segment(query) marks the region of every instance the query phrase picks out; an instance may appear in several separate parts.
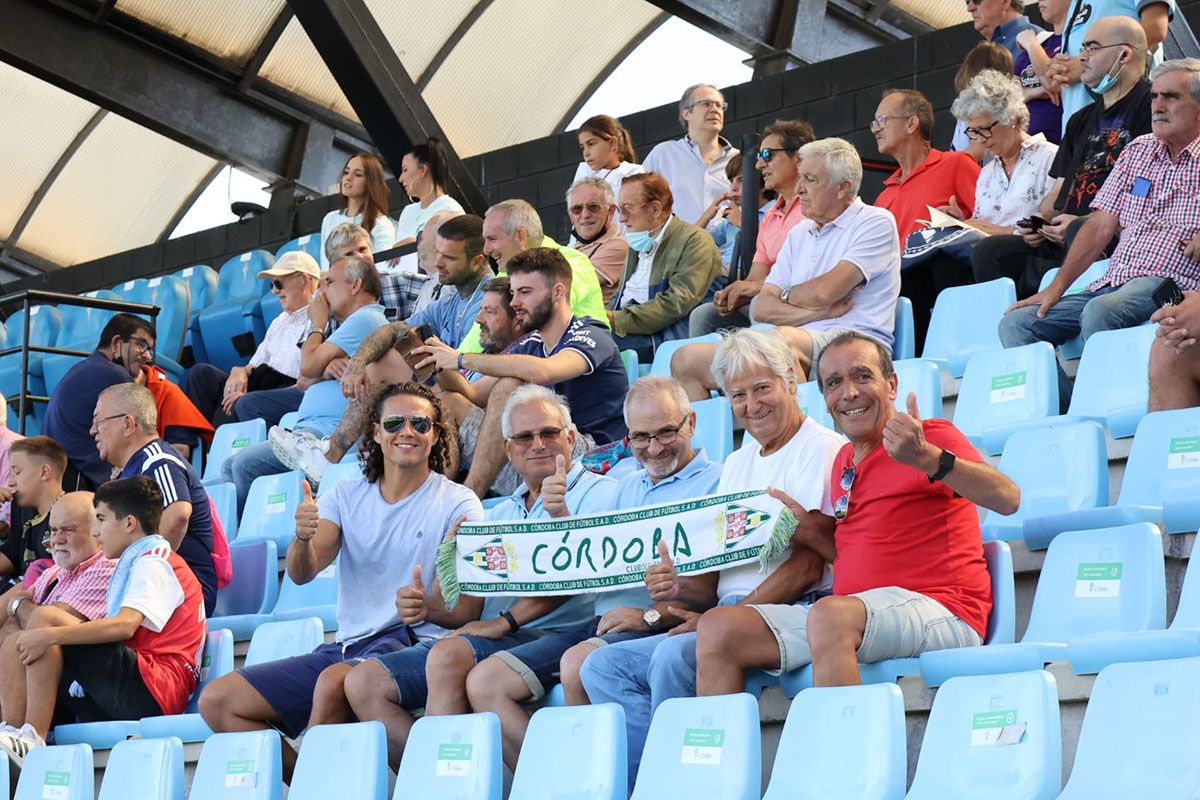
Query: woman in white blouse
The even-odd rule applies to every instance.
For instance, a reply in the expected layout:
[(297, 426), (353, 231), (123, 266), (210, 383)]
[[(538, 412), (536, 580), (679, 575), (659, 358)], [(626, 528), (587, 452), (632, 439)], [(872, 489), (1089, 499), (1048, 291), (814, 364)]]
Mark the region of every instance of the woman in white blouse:
[(350, 158), (343, 169), (339, 187), (339, 210), (329, 212), (322, 220), (320, 266), (322, 271), (328, 270), (329, 264), (324, 251), (324, 244), (331, 231), (340, 224), (347, 222), (359, 225), (370, 232), (373, 252), (391, 249), (395, 240), (395, 227), (388, 215), (390, 192), (386, 184), (384, 168), (374, 155), (359, 152)]
[(588, 119), (580, 126), (578, 137), (583, 160), (578, 166), (572, 184), (584, 178), (594, 177), (605, 180), (612, 187), (614, 196), (618, 195), (622, 181), (626, 176), (644, 172), (644, 168), (636, 162), (636, 155), (629, 132), (615, 118), (605, 115), (597, 115)]
[(447, 160), (442, 142), (437, 137), (431, 137), (423, 144), (418, 144), (403, 156), (398, 180), (412, 201), (402, 209), (397, 225), (395, 247), (416, 242), (425, 225), (432, 216), (440, 212), (464, 213), (463, 206), (445, 192), (448, 170)]

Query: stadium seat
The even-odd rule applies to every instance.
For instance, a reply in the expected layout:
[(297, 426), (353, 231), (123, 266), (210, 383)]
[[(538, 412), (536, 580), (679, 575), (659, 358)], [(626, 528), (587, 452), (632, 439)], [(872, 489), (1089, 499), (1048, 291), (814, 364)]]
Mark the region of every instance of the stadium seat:
[(314, 617), (321, 619), (324, 631), (328, 632), (337, 630), (337, 600), (338, 592), (337, 567), (335, 562), (321, 571), (310, 581), (302, 585), (296, 585), (285, 572), (280, 586), (278, 599), (270, 615), (271, 621), (284, 621), (310, 618)]
[[(255, 277), (258, 272), (274, 264), (274, 255), (266, 251), (255, 250), (228, 260), (220, 269), (217, 293), (213, 303), (200, 312), (193, 329), (193, 345), (198, 330), (208, 362), (223, 370), (228, 370), (234, 365), (245, 361), (252, 351), (252, 345), (261, 340), (263, 331), (255, 329), (253, 318), (262, 298), (268, 291), (269, 281)], [(241, 348), (248, 352), (240, 352), (233, 339), (245, 336), (248, 343)]]
[(108, 755), (98, 800), (184, 800), (184, 768), (182, 744), (178, 737), (133, 739), (117, 743)]
[(1043, 419), (1058, 414), (1059, 404), (1057, 363), (1053, 348), (1045, 341), (1019, 347), (989, 350), (975, 353), (969, 359), (958, 394), (953, 421), (975, 446), (992, 455), (1000, 455), (1009, 434), (1031, 421)]
[[(116, 312), (64, 304), (60, 310), (61, 316), (60, 327), (54, 346), (90, 352), (96, 348), (103, 327)], [(40, 371), (47, 396), (51, 396), (68, 371), (84, 357), (61, 354), (40, 354)], [(123, 296), (112, 290), (99, 290), (85, 294), (98, 299), (123, 300)]]
[(319, 265), (321, 256), (321, 241), (319, 232), (301, 236), (285, 243), (278, 248), (275, 253), (276, 261), (287, 252), (300, 251), (308, 253)]
[(623, 350), (620, 354), (626, 371), (629, 384), (632, 385), (640, 376), (640, 367), (636, 351), (632, 350)]
[(1042, 515), (1107, 506), (1109, 493), (1107, 453), (1103, 428), (1096, 421), (1083, 421), (1015, 431), (1006, 442), (998, 469), (1020, 486), (1021, 500), (1018, 511), (1006, 517), (987, 510), (982, 523), (984, 539), (1021, 540), (1026, 526), (1035, 526)]
[(188, 284), (190, 313), (193, 317), (213, 303), (216, 298), (219, 280), (217, 271), (206, 265), (196, 265), (179, 270), (175, 275), (181, 278)]
[(825, 399), (816, 381), (812, 380), (798, 385), (796, 394), (797, 402), (805, 415), (811, 417), (816, 422), (830, 429), (835, 427), (833, 419), (828, 410)]
[(158, 739), (173, 737), (187, 743), (203, 741), (213, 733), (199, 714), (199, 697), (209, 683), (233, 671), (234, 661), (234, 637), (228, 629), (212, 630), (211, 621), (202, 663), (199, 682), (183, 714), (143, 717), (138, 723), (138, 734), (144, 739)]
[[(1095, 262), (1081, 275), (1075, 280), (1064, 294), (1066, 296), (1077, 294), (1085, 290), (1094, 281), (1102, 277), (1107, 271), (1109, 259), (1104, 259)], [(1083, 340), (1078, 336), (1057, 348), (1062, 358), (1066, 360), (1078, 359), (1083, 351)], [(1043, 277), (1039, 286), (1039, 291), (1044, 290), (1058, 274), (1059, 269), (1055, 268), (1048, 271)]]
[(1138, 423), (1146, 415), (1149, 396), (1148, 375), (1150, 348), (1155, 336), (1156, 326), (1144, 325), (1139, 327), (1097, 332), (1088, 339), (1078, 366), (1066, 420), (1093, 419), (1105, 426), (1114, 440), (1134, 435)]
[(932, 312), (922, 357), (937, 363), (941, 369), (949, 370), (954, 377), (962, 377), (971, 356), (975, 353), (1001, 347), (998, 332), (998, 324), (1006, 309), (1016, 301), (1015, 285), (1008, 277), (992, 281), (945, 289), (938, 296)]
[[(257, 309), (253, 313), (253, 323), (256, 333), (260, 328), (265, 336), (265, 331), (276, 317), (283, 312), (282, 304), (278, 296), (272, 292), (269, 292), (262, 297)], [(261, 335), (256, 337), (261, 341)]]
[(304, 745), (297, 759), (288, 797), (292, 800), (325, 800), (342, 797), (358, 800), (387, 800), (389, 777), (386, 734), (382, 722), (371, 721), (358, 723), (319, 725), (309, 728), (304, 735)]
[(655, 350), (652, 363), (648, 374), (671, 376), (671, 360), (675, 351), (684, 345), (696, 343), (708, 343), (715, 344), (720, 341), (720, 334), (712, 333), (699, 337), (662, 342)]
[(207, 800), (282, 800), (281, 736), (274, 730), (212, 734), (203, 745), (190, 788), (189, 797)]
[(1012, 674), (952, 678), (938, 690), (931, 709), (908, 800), (1054, 800), (1062, 785), (1062, 750), (1058, 693), (1053, 676), (1040, 669)]
[(222, 482), (222, 468), (226, 460), (240, 450), (252, 445), (266, 441), (267, 432), (265, 423), (261, 418), (242, 422), (232, 422), (223, 424), (216, 428), (208, 454), (202, 480), (205, 484)]
[(697, 449), (703, 448), (710, 461), (723, 462), (733, 450), (733, 415), (728, 399), (723, 396), (694, 402), (690, 405), (696, 414), (695, 435), (691, 445)]
[(569, 797), (585, 800), (625, 800), (627, 780), (627, 753), (625, 716), (622, 707), (612, 702), (587, 706), (542, 708), (534, 713), (527, 729), (508, 800), (542, 800), (546, 798)]
[(304, 473), (298, 469), (281, 474), (260, 476), (252, 482), (239, 524), (238, 541), (243, 542), (270, 539), (282, 548), (286, 548), (295, 533), (295, 511), (303, 497), (301, 482), (304, 478)]
[(1113, 665), (1105, 668), (1094, 681), (1079, 735), (1073, 768), (1059, 800), (1125, 800), (1129, 798), (1200, 798), (1200, 763), (1195, 756), (1195, 744), (1200, 738), (1200, 659), (1187, 659)]
[(923, 419), (934, 418), (942, 418), (944, 413), (940, 373), (937, 364), (925, 359), (914, 359), (910, 358), (893, 362), (898, 384), (895, 406), (898, 411), (907, 413), (907, 397), (910, 392), (917, 395), (918, 407)]
[(666, 699), (654, 712), (631, 800), (658, 800), (665, 797), (691, 797), (709, 800), (758, 800), (761, 794), (761, 738), (758, 703), (750, 694), (740, 693), (720, 696)]
[[(30, 328), (29, 345), (34, 346), (55, 346), (61, 324), (61, 312), (53, 306), (33, 306), (30, 310)], [(10, 400), (18, 397), (21, 383), (22, 353), (16, 353), (0, 358), (0, 393)], [(45, 395), (46, 391), (42, 365), (44, 353), (29, 353), (28, 389), (30, 394)], [(7, 347), (21, 347), (24, 342), (24, 310), (17, 310), (5, 321)]]
[(160, 310), (154, 322), (156, 329), (156, 358), (162, 356), (176, 362), (181, 358), (191, 310), (189, 285), (183, 277), (168, 275), (127, 282), (122, 285), (121, 292), (125, 300), (159, 306)]
[(893, 360), (910, 359), (915, 358), (915, 326), (911, 300), (902, 296), (897, 299), (894, 328), (893, 355)]
[(424, 800), (501, 800), (503, 784), (499, 717), (490, 712), (476, 714), (424, 717), (417, 720), (411, 729), (396, 778), (396, 789), (392, 800), (408, 800), (415, 797)]
[(288, 412), (281, 416), (279, 426), (286, 430), (293, 430), (300, 418), (298, 412), (292, 411), (293, 412)]
[(236, 539), (238, 523), (236, 504), (236, 486), (230, 482), (204, 484), (204, 488), (209, 496), (216, 511), (218, 517), (224, 528), (227, 541), (232, 541)]
[(344, 462), (336, 464), (332, 464), (327, 467), (322, 477), (317, 493), (318, 498), (330, 491), (336, 484), (343, 480), (357, 478), (362, 476), (361, 466), (356, 461), (351, 463)]
[(906, 736), (903, 695), (894, 683), (807, 689), (793, 699), (779, 741), (773, 770), (764, 800), (818, 800), (823, 797), (843, 800), (899, 800), (904, 797), (907, 773)]
[(1147, 414), (1139, 423), (1129, 453), (1119, 493), (1115, 505), (1044, 515), (1026, 522), (1024, 536), (1029, 549), (1043, 549), (1062, 531), (1109, 527), (1141, 522), (1163, 523), (1169, 533), (1194, 532), (1200, 525), (1200, 407)]
[(233, 566), (233, 581), (218, 591), (213, 616), (209, 621), (210, 627), (227, 628), (232, 631), (235, 641), (243, 641), (250, 638), (258, 621), (262, 620), (275, 606), (278, 595), (278, 548), (275, 540), (259, 540), (253, 541), (238, 540), (229, 547)]
[(94, 769), (92, 748), (85, 744), (37, 747), (25, 756), (13, 800), (94, 800)]
[(1166, 593), (1162, 541), (1159, 530), (1147, 522), (1115, 528), (1066, 532), (1057, 537), (1049, 548), (1039, 576), (1027, 628), (1020, 643), (927, 652), (920, 655), (921, 674), (927, 686), (935, 687), (955, 675), (987, 675), (1041, 668), (1047, 663), (1065, 660), (1070, 639), (1099, 633), (1162, 629), (1165, 624)]

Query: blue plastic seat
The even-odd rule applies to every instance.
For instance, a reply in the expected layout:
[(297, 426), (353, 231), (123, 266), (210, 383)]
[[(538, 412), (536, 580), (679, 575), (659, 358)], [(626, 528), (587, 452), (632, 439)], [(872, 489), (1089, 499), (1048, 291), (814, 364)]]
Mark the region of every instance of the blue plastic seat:
[(260, 476), (252, 482), (239, 524), (238, 542), (257, 541), (267, 539), (274, 541), (280, 548), (286, 548), (294, 536), (295, 528), (295, 511), (303, 498), (301, 483), (304, 479), (304, 472), (297, 470), (284, 473)]
[(278, 597), (278, 548), (274, 540), (239, 541), (229, 546), (233, 565), (233, 581), (218, 592), (213, 617), (208, 621), (211, 628), (227, 628), (232, 631), (235, 641), (243, 641), (250, 638), (255, 626), (250, 620), (257, 620), (268, 614), (275, 605)]
[(275, 253), (276, 261), (287, 252), (299, 251), (307, 253), (320, 263), (322, 245), (319, 232), (300, 236), (285, 243), (278, 248)]
[(627, 375), (627, 380), (631, 386), (640, 376), (640, 365), (638, 359), (637, 352), (633, 350), (624, 350), (620, 353)]
[(703, 448), (708, 459), (715, 462), (723, 462), (733, 450), (733, 415), (728, 399), (724, 397), (719, 397), (693, 402), (691, 406), (696, 415), (695, 435), (692, 442), (693, 447), (697, 449)]
[(323, 475), (317, 493), (318, 498), (332, 490), (336, 484), (343, 480), (359, 478), (363, 475), (360, 464), (356, 460), (352, 462), (344, 462), (329, 465)]
[[(94, 350), (99, 339), (101, 331), (116, 311), (64, 304), (60, 309), (60, 324), (55, 343), (57, 347), (90, 351)], [(96, 299), (113, 300), (126, 300), (130, 298), (111, 290), (98, 290), (85, 295)]]
[(322, 622), (323, 630), (328, 632), (337, 630), (337, 603), (338, 591), (337, 566), (336, 562), (321, 571), (310, 581), (302, 585), (295, 584), (285, 572), (280, 586), (278, 599), (270, 615), (271, 621), (282, 621), (313, 618), (319, 618)]
[(1108, 464), (1104, 429), (1094, 420), (1015, 431), (1007, 440), (998, 468), (1021, 488), (1020, 508), (1013, 515), (1003, 516), (989, 510), (983, 519), (982, 528), (985, 539), (995, 538), (1010, 541), (1021, 539), (1025, 528), (1038, 525), (1038, 519), (1044, 515), (1108, 505)]
[(344, 797), (356, 800), (387, 800), (389, 777), (386, 736), (383, 724), (377, 721), (355, 723), (320, 725), (309, 728), (306, 732), (290, 785), (289, 800), (325, 800), (329, 798)]
[(181, 278), (187, 283), (189, 291), (189, 304), (192, 316), (196, 315), (202, 310), (212, 304), (216, 298), (219, 280), (217, 271), (206, 265), (196, 265), (179, 270), (175, 275)]
[(189, 797), (207, 800), (282, 800), (281, 738), (279, 732), (272, 730), (260, 731), (212, 734), (204, 743), (190, 788)]
[(1016, 301), (1015, 285), (1008, 277), (987, 282), (945, 289), (938, 296), (932, 312), (922, 357), (937, 363), (941, 369), (949, 370), (954, 377), (963, 377), (970, 356), (978, 352), (1000, 348), (998, 325), (1006, 309)]
[[(220, 269), (217, 293), (213, 303), (199, 313), (193, 333), (193, 345), (197, 327), (202, 341), (207, 361), (224, 370), (245, 361), (249, 354), (240, 353), (233, 342), (234, 338), (248, 333), (254, 345), (261, 340), (264, 330), (256, 328), (254, 317), (262, 297), (268, 292), (269, 280), (256, 278), (257, 273), (270, 267), (274, 262), (274, 254), (257, 249), (228, 260)], [(261, 327), (261, 316), (257, 324)]]
[(396, 788), (392, 800), (408, 800), (415, 797), (424, 800), (500, 800), (503, 787), (499, 718), (490, 712), (476, 714), (424, 717), (417, 720), (410, 731), (396, 779)]
[(1040, 573), (1026, 632), (1019, 643), (928, 652), (920, 655), (921, 673), (926, 684), (934, 687), (955, 675), (987, 675), (1041, 668), (1047, 663), (1065, 660), (1070, 639), (1099, 633), (1162, 629), (1165, 624), (1166, 593), (1162, 541), (1159, 530), (1147, 522), (1115, 528), (1066, 532), (1057, 537), (1049, 548)]
[(1138, 327), (1097, 332), (1089, 338), (1078, 366), (1067, 415), (1068, 420), (1094, 419), (1106, 427), (1113, 438), (1124, 438), (1134, 435), (1137, 425), (1147, 412), (1149, 394), (1148, 375), (1150, 348), (1155, 336), (1155, 326), (1145, 325)]
[(85, 744), (96, 749), (107, 749), (124, 740), (139, 735), (139, 726), (137, 720), (107, 720), (101, 721), (63, 724), (55, 727), (52, 731), (52, 738), (57, 745), (74, 745)]
[(582, 800), (625, 800), (627, 779), (626, 723), (623, 708), (613, 702), (588, 706), (542, 708), (533, 714), (527, 729), (508, 800), (540, 800), (553, 797), (570, 797)]
[(1200, 798), (1200, 763), (1195, 756), (1195, 744), (1200, 738), (1200, 659), (1187, 659), (1111, 665), (1103, 669), (1094, 682), (1080, 732), (1073, 768), (1059, 800), (1126, 800), (1130, 798)]
[(236, 486), (230, 482), (205, 484), (205, 490), (211, 500), (225, 531), (226, 539), (231, 542), (236, 539), (238, 524), (236, 501)]
[(893, 349), (893, 360), (910, 359), (915, 358), (915, 327), (913, 310), (911, 301), (908, 297), (899, 296), (897, 300), (895, 315)]
[(174, 737), (184, 742), (196, 742), (204, 740), (213, 733), (199, 715), (199, 697), (208, 684), (233, 671), (234, 637), (228, 629), (213, 630), (210, 622), (210, 630), (207, 636), (205, 649), (201, 664), (200, 679), (184, 713), (175, 715), (165, 715), (141, 718), (138, 723), (138, 734), (145, 739), (156, 739)]
[(796, 395), (797, 402), (804, 414), (825, 427), (833, 429), (835, 424), (830, 414), (824, 397), (816, 381), (812, 380), (798, 385)]
[(757, 701), (748, 693), (691, 698), (673, 698), (663, 701), (654, 712), (631, 800), (658, 800), (665, 797), (692, 797), (710, 800), (757, 800), (761, 795), (761, 736)]
[(907, 413), (907, 397), (909, 393), (915, 393), (922, 418), (942, 418), (944, 413), (940, 371), (936, 363), (925, 359), (906, 359), (893, 362), (898, 384), (895, 406), (897, 410)]
[(93, 750), (87, 744), (37, 747), (25, 756), (13, 800), (44, 800), (49, 797), (55, 800), (95, 800)]
[[(55, 346), (61, 323), (61, 312), (53, 306), (33, 306), (30, 310), (30, 328), (29, 345), (34, 346)], [(18, 397), (20, 392), (22, 357), (19, 352), (0, 358), (0, 393), (10, 400)], [(40, 353), (29, 353), (29, 373), (28, 387), (30, 394), (45, 395), (46, 391), (42, 365), (45, 355)], [(5, 322), (7, 347), (20, 347), (24, 342), (24, 310), (16, 310)]]
[(977, 447), (992, 455), (1000, 454), (1008, 437), (1016, 430), (1032, 421), (1043, 419), (1057, 414), (1059, 406), (1057, 363), (1053, 348), (1044, 341), (1020, 347), (982, 351), (972, 355), (965, 369), (952, 421)]
[(275, 621), (261, 624), (251, 639), (246, 656), (246, 665), (253, 665), (309, 653), (324, 642), (323, 622), (318, 618), (311, 617), (282, 621)]
[[(1067, 296), (1083, 292), (1093, 282), (1101, 278), (1108, 270), (1109, 258), (1094, 262), (1071, 285), (1063, 296)], [(1077, 336), (1075, 338), (1057, 348), (1060, 355), (1063, 359), (1069, 360), (1078, 359), (1083, 351), (1083, 342), (1081, 337)], [(1043, 277), (1039, 285), (1039, 291), (1044, 290), (1053, 280), (1057, 276), (1059, 268), (1050, 269)]]
[(908, 800), (1054, 800), (1062, 785), (1062, 749), (1058, 695), (1055, 681), (1047, 671), (1038, 670), (1013, 674), (952, 678), (938, 690), (932, 706)]
[(703, 343), (716, 344), (720, 342), (721, 336), (715, 332), (704, 336), (686, 339), (682, 339), (663, 342), (655, 350), (653, 360), (648, 374), (671, 376), (671, 360), (676, 350), (688, 344)]
[(298, 422), (300, 418), (298, 412), (292, 411), (293, 412), (288, 412), (281, 416), (279, 426), (280, 427), (286, 430), (294, 430), (295, 426)]
[(103, 779), (98, 800), (184, 800), (184, 770), (182, 744), (178, 737), (133, 739), (117, 743), (109, 754), (104, 770)]
[(903, 695), (895, 683), (807, 689), (793, 699), (780, 737), (773, 770), (764, 800), (813, 800), (836, 797), (842, 800), (899, 800), (904, 797), (907, 773), (907, 750)]
[(241, 450), (252, 445), (266, 441), (267, 432), (265, 423), (261, 418), (242, 422), (232, 422), (223, 424), (216, 428), (209, 451), (202, 480), (205, 484), (222, 482), (222, 468), (226, 460)]

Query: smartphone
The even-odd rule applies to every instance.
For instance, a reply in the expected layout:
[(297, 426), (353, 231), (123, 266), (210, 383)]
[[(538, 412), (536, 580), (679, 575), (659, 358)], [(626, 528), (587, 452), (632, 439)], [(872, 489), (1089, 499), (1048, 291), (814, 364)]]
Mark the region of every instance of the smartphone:
[(1161, 308), (1170, 305), (1179, 305), (1184, 299), (1181, 289), (1172, 278), (1165, 278), (1153, 292), (1152, 297), (1157, 307)]
[(403, 358), (413, 372), (413, 381), (429, 385), (433, 383), (436, 368), (431, 365), (419, 370), (415, 366), (428, 357), (423, 354), (413, 354), (411, 350), (424, 344), (425, 340), (435, 335), (431, 327), (427, 323), (415, 328), (410, 328), (407, 334), (396, 343), (395, 349)]
[(1029, 218), (1029, 227), (1036, 232), (1049, 222), (1036, 214), (1032, 214)]

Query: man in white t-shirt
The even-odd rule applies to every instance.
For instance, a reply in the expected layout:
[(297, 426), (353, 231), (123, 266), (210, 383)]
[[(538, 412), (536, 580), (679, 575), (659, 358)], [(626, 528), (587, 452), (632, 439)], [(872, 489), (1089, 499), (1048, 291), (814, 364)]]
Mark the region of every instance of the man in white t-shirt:
[[(691, 609), (717, 605), (811, 602), (832, 590), (832, 573), (823, 558), (806, 546), (792, 546), (770, 561), (765, 576), (754, 563), (692, 577), (680, 577), (669, 562), (649, 567), (645, 579), (653, 602), (671, 602), (670, 615), (685, 621), (666, 634), (612, 644), (590, 654), (579, 671), (584, 687), (592, 703), (615, 702), (624, 707), (627, 727), (629, 783), (632, 788), (654, 709), (666, 698), (695, 695), (695, 626), (700, 613)], [(773, 331), (743, 329), (733, 332), (718, 345), (712, 368), (747, 436), (745, 444), (726, 459), (717, 492), (773, 488), (815, 514), (799, 518), (800, 525), (827, 525), (832, 533), (832, 507), (829, 480), (834, 459), (846, 440), (804, 415), (795, 400), (796, 376), (794, 359), (782, 337)]]

